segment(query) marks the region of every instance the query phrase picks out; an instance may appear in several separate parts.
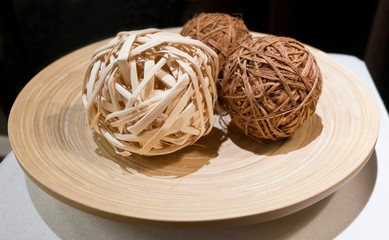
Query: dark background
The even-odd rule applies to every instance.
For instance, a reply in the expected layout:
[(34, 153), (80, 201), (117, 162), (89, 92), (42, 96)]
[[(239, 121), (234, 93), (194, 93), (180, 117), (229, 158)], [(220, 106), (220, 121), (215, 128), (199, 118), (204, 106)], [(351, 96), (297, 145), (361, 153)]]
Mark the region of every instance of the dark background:
[(351, 54), (365, 61), (381, 95), (388, 107), (389, 105), (388, 68), (388, 34), (389, 0), (332, 1), (270, 0), (265, 1), (245, 0), (166, 0), (140, 0), (136, 1), (114, 0), (107, 1), (96, 0), (0, 0), (0, 46), (1, 108), (7, 116), (18, 93), (31, 78), (50, 63), (68, 53), (93, 42), (114, 36), (120, 31), (153, 27), (160, 28), (182, 26), (198, 12), (223, 12), (233, 14), (240, 14), (249, 29), (254, 31), (291, 37), (327, 52)]

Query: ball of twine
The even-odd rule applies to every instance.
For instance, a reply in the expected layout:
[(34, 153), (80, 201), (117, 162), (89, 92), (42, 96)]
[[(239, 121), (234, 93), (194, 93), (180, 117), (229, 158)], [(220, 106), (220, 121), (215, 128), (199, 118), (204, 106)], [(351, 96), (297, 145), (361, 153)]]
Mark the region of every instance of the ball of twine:
[(170, 153), (193, 143), (212, 129), (213, 125), (213, 109), (216, 99), (215, 79), (218, 71), (218, 58), (216, 53), (209, 47), (200, 41), (184, 37), (177, 33), (166, 32), (156, 29), (146, 29), (138, 31), (121, 32), (110, 42), (95, 52), (87, 69), (82, 89), (82, 97), (86, 110), (88, 124), (95, 132), (105, 137), (108, 142), (112, 144), (117, 153), (126, 156), (132, 153), (143, 155), (160, 155)]
[(220, 67), (220, 69), (229, 54), (243, 42), (251, 38), (251, 34), (241, 18), (235, 17), (225, 13), (201, 13), (188, 21), (182, 28), (181, 33), (184, 36), (189, 36), (195, 39), (197, 39), (203, 42), (212, 48), (218, 54)]
[(227, 111), (230, 115), (232, 120), (246, 135), (258, 140), (278, 140), (292, 135), (304, 121), (314, 114), (322, 89), (322, 77), (320, 69), (312, 53), (300, 42), (292, 38), (269, 35), (267, 36), (254, 38), (232, 53), (228, 58), (224, 66), (223, 79), (219, 81), (222, 97)]

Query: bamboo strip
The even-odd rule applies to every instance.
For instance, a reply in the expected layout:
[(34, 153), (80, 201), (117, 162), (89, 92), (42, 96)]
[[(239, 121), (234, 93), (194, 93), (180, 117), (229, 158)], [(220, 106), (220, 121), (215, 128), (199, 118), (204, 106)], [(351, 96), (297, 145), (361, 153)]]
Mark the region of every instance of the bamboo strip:
[(159, 155), (173, 152), (193, 143), (205, 134), (209, 133), (213, 126), (213, 110), (216, 100), (216, 91), (215, 80), (219, 70), (218, 56), (212, 49), (200, 41), (185, 37), (177, 33), (166, 32), (156, 29), (146, 29), (138, 31), (121, 32), (105, 46), (99, 48), (93, 55), (86, 71), (82, 91), (82, 99), (86, 109), (87, 122), (93, 130), (106, 138), (119, 154), (126, 156), (132, 153), (144, 155)]

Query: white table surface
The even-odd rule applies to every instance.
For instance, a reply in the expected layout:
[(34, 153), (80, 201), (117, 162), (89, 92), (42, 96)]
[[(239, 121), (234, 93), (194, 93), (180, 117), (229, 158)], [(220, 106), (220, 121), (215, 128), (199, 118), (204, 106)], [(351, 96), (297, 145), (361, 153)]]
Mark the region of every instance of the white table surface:
[(371, 78), (364, 62), (353, 56), (338, 54), (329, 54), (333, 57), (366, 83), (375, 97), (381, 112), (380, 133), (373, 155), (361, 172), (333, 194), (313, 205), (288, 216), (271, 221), (242, 227), (223, 229), (170, 229), (124, 224), (92, 215), (71, 207), (55, 199), (39, 188), (27, 177), (19, 166), (12, 151), (10, 152), (0, 165), (0, 214), (1, 218), (0, 229), (0, 239), (8, 240), (31, 239), (124, 239), (189, 239), (300, 239), (374, 240), (389, 239), (389, 120), (387, 112)]

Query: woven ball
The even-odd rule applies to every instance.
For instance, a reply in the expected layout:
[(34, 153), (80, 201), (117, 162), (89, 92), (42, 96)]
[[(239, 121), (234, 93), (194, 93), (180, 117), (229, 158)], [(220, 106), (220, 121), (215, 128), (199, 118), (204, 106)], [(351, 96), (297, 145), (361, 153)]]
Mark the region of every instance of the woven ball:
[(204, 135), (210, 132), (213, 126), (213, 110), (216, 99), (215, 79), (218, 71), (218, 58), (216, 53), (209, 47), (200, 41), (174, 33), (167, 32), (156, 29), (146, 29), (138, 31), (121, 32), (110, 42), (96, 51), (93, 56), (86, 72), (82, 89), (82, 97), (86, 110), (87, 123), (97, 133), (105, 137), (107, 141), (113, 145), (117, 153), (126, 156), (132, 153), (143, 155), (159, 155), (171, 153), (195, 142)]
[(291, 136), (308, 118), (314, 114), (322, 89), (322, 77), (320, 69), (312, 53), (300, 42), (292, 38), (269, 35), (262, 37), (255, 37), (231, 54), (224, 65), (223, 79), (219, 81), (221, 92), (221, 97), (232, 120), (246, 135), (258, 140), (277, 140)]
[(189, 36), (195, 39), (197, 39), (203, 42), (212, 48), (219, 56), (220, 69), (229, 54), (243, 42), (251, 38), (251, 34), (249, 30), (242, 19), (225, 13), (201, 13), (188, 21), (182, 28), (181, 33), (184, 36)]

